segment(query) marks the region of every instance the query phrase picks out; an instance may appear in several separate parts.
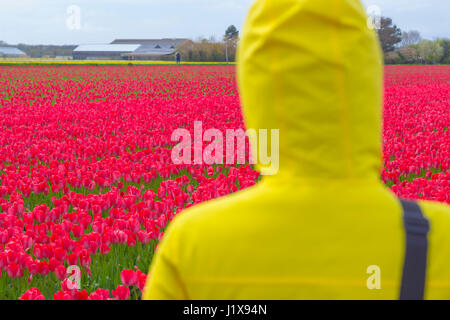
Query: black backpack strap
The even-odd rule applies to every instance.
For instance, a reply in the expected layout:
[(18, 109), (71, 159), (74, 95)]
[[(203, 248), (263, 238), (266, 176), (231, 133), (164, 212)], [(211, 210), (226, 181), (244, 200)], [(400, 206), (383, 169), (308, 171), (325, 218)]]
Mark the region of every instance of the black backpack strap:
[(425, 290), (426, 274), (428, 251), (428, 234), (430, 230), (430, 226), (429, 222), (424, 216), (419, 206), (416, 202), (401, 200), (403, 211), (403, 218), (406, 235), (406, 250), (402, 276), (402, 280), (400, 296), (400, 300), (423, 300)]

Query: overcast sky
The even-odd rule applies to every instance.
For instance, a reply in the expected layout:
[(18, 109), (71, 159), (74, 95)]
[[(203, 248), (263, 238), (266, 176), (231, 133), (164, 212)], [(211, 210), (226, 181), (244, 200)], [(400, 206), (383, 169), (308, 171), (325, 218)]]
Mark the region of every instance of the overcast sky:
[[(252, 0), (0, 0), (0, 39), (11, 44), (23, 43), (32, 44), (72, 44), (107, 43), (116, 38), (150, 38), (177, 37), (196, 38), (200, 36), (208, 37), (213, 35), (220, 39), (228, 25), (235, 24), (240, 30)], [(392, 17), (395, 23), (404, 30), (418, 29), (424, 38), (450, 37), (450, 0), (362, 0), (365, 7), (376, 5), (380, 7), (382, 15)], [(77, 17), (77, 8), (81, 9), (79, 23)]]

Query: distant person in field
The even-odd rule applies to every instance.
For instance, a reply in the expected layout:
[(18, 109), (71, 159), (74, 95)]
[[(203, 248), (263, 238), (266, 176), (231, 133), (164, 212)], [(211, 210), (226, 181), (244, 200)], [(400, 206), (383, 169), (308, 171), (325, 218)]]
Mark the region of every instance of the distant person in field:
[(428, 202), (402, 202), (380, 180), (382, 161), (381, 140), (383, 88), (383, 59), (375, 31), (369, 28), (364, 8), (358, 0), (256, 0), (250, 11), (238, 50), (238, 79), (244, 117), (248, 129), (280, 129), (280, 168), (277, 175), (264, 177), (256, 186), (221, 199), (208, 202), (187, 210), (174, 219), (162, 240), (152, 264), (144, 295), (145, 299), (437, 299), (450, 299), (450, 208), (444, 204)]
[(181, 55), (178, 51), (175, 55), (176, 63), (179, 64), (181, 63)]

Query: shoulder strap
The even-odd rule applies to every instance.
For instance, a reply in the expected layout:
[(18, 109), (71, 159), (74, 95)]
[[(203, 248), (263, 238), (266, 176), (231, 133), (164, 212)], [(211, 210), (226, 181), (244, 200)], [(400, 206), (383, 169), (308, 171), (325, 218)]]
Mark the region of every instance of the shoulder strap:
[(402, 280), (400, 296), (400, 300), (423, 300), (425, 291), (426, 273), (428, 250), (428, 241), (427, 237), (430, 230), (429, 222), (424, 216), (419, 206), (416, 202), (401, 200), (403, 211), (403, 219), (406, 236), (406, 250), (402, 276)]

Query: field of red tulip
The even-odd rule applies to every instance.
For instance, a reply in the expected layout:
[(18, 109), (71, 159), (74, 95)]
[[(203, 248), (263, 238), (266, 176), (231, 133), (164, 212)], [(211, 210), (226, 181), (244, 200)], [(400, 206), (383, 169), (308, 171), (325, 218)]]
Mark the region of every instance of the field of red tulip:
[[(261, 177), (250, 165), (174, 165), (171, 159), (171, 150), (177, 142), (171, 141), (171, 134), (177, 127), (192, 130), (194, 121), (202, 121), (204, 127), (227, 129), (244, 128), (240, 108), (233, 66), (42, 66), (0, 67), (0, 299), (89, 299), (93, 300), (122, 299), (140, 299), (151, 259), (168, 223), (185, 208), (254, 185)], [(450, 133), (447, 128), (450, 121), (450, 66), (418, 67), (400, 67), (386, 67), (384, 125), (384, 167), (380, 177), (399, 196), (415, 199), (428, 199), (450, 203)]]

